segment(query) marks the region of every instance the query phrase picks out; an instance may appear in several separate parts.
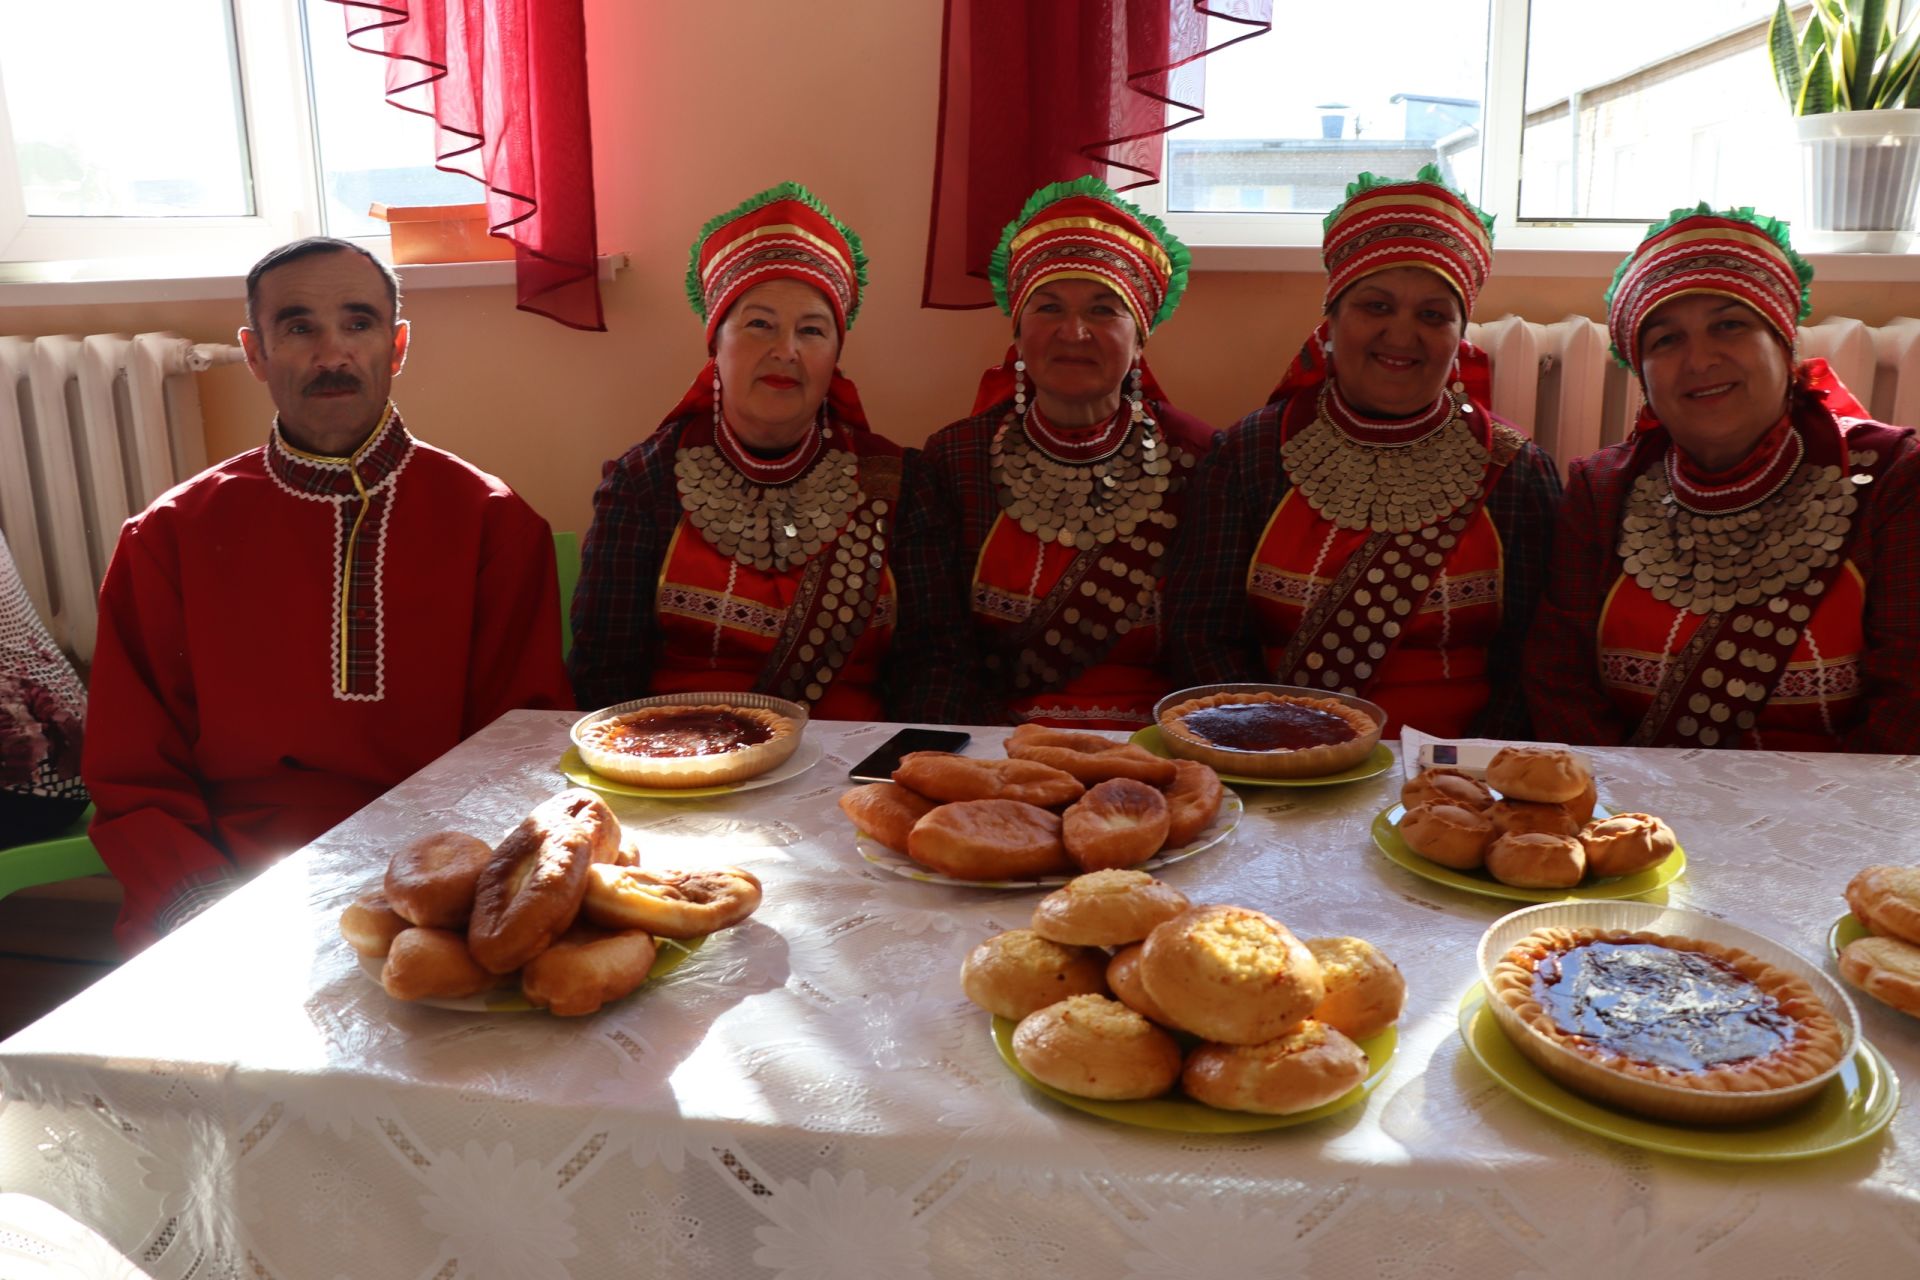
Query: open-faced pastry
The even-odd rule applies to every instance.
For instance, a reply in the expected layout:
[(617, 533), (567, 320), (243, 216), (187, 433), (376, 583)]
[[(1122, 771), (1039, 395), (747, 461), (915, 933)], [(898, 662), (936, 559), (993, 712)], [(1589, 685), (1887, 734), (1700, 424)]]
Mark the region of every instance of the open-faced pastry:
[(575, 726), (574, 739), (585, 765), (598, 775), (630, 785), (663, 788), (686, 788), (716, 786), (744, 781), (784, 764), (798, 745), (804, 722), (766, 707), (718, 703), (647, 706), (597, 720), (590, 717)]
[(1166, 747), (1173, 755), (1206, 763), (1220, 772), (1252, 777), (1294, 778), (1315, 777), (1353, 768), (1365, 760), (1378, 743), (1383, 725), (1366, 712), (1339, 699), (1264, 692), (1227, 692), (1193, 698), (1163, 708), (1159, 724)]

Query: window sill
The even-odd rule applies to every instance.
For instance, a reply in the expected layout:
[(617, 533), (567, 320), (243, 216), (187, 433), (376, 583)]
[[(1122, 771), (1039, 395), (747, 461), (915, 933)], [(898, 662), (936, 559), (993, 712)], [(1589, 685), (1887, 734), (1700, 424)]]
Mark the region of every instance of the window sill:
[[(1492, 274), (1497, 278), (1531, 278), (1548, 277), (1610, 279), (1631, 245), (1619, 249), (1581, 248), (1507, 247), (1496, 249)], [(1820, 249), (1819, 233), (1809, 232), (1796, 236), (1796, 245), (1814, 266), (1816, 283), (1863, 282), (1920, 283), (1920, 252), (1833, 252)], [(1191, 247), (1194, 270), (1206, 272), (1288, 272), (1319, 273), (1322, 269), (1318, 245), (1202, 244)]]
[[(149, 260), (125, 259), (58, 262), (0, 263), (0, 310), (37, 307), (239, 299), (243, 294), (247, 267), (172, 259)], [(511, 284), (515, 276), (513, 260), (464, 263), (404, 265), (396, 268), (405, 294), (422, 290)], [(600, 280), (610, 281), (629, 264), (626, 253), (603, 254), (598, 259)]]

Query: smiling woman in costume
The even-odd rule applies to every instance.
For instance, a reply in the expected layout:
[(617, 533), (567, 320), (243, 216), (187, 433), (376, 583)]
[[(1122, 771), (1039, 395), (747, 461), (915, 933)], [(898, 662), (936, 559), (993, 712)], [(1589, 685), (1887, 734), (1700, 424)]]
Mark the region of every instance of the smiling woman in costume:
[(1912, 431), (1875, 423), (1819, 359), (1794, 361), (1795, 325), (1808, 314), (1812, 268), (1791, 249), (1784, 224), (1745, 209), (1715, 212), (1703, 204), (1657, 224), (1619, 270), (1607, 298), (1614, 355), (1639, 375), (1647, 400), (1631, 439), (1573, 463), (1549, 593), (1528, 651), (1527, 688), (1541, 734), (1570, 743), (1908, 752), (1920, 746), (1920, 506), (1920, 466)]
[(1187, 280), (1188, 252), (1164, 227), (1093, 178), (1042, 187), (1006, 229), (990, 265), (995, 296), (1015, 326), (1006, 360), (983, 377), (971, 417), (943, 429), (928, 442), (910, 486), (896, 559), (904, 600), (899, 652), (917, 673), (895, 708), (895, 718), (962, 723), (1023, 722), (1089, 728), (1137, 728), (1150, 722), (1153, 704), (1170, 689), (1158, 623), (1162, 573), (1180, 525), (1186, 478), (1217, 437), (1210, 427), (1168, 405), (1143, 357), (1146, 337), (1175, 310)]
[(575, 640), (569, 666), (580, 706), (602, 706), (651, 694), (697, 690), (756, 691), (807, 703), (822, 718), (874, 719), (883, 713), (879, 688), (895, 602), (885, 554), (899, 492), (902, 449), (869, 430), (855, 387), (836, 368), (844, 337), (859, 311), (867, 264), (858, 238), (801, 185), (784, 182), (709, 222), (694, 244), (686, 284), (694, 309), (705, 321), (710, 360), (655, 433), (606, 468), (583, 551), (582, 577), (571, 608)]
[(1488, 410), (1486, 358), (1463, 340), (1464, 326), (1491, 264), (1491, 221), (1427, 166), (1413, 182), (1362, 176), (1325, 221), (1326, 315), (1264, 407), (1234, 427), (1202, 472), (1188, 537), (1171, 579), (1169, 640), (1181, 682), (1274, 681), (1366, 696), (1390, 712), (1389, 734), (1405, 723), (1441, 735), (1525, 736), (1526, 722), (1517, 669), (1523, 639), (1541, 588), (1559, 485), (1551, 459)]

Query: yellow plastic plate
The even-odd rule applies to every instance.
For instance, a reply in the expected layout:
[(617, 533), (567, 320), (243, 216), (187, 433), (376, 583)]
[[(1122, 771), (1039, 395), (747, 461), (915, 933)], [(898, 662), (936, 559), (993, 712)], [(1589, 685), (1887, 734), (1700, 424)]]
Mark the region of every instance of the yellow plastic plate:
[(775, 785), (810, 769), (823, 757), (825, 749), (820, 742), (804, 737), (793, 754), (779, 766), (762, 775), (738, 783), (696, 788), (652, 788), (624, 783), (598, 775), (586, 766), (577, 748), (569, 747), (555, 766), (571, 783), (603, 793), (638, 798), (674, 800), (719, 796)]
[[(1587, 882), (1569, 889), (1535, 889), (1502, 884), (1483, 871), (1461, 871), (1448, 868), (1419, 855), (1406, 845), (1397, 828), (1406, 807), (1397, 802), (1377, 815), (1372, 825), (1373, 842), (1391, 862), (1424, 879), (1479, 895), (1524, 902), (1552, 902), (1570, 899), (1600, 900), (1638, 897), (1652, 892), (1676, 880), (1686, 869), (1685, 849), (1678, 846), (1665, 862), (1630, 876), (1606, 878)], [(1595, 817), (1613, 816), (1604, 806), (1595, 806)]]
[[(516, 974), (501, 979), (506, 984), (491, 991), (465, 998), (426, 998), (408, 1003), (466, 1012), (513, 1013), (538, 1011), (521, 993)], [(682, 940), (658, 939), (656, 958), (648, 974), (647, 983), (674, 971), (703, 946), (710, 934)], [(363, 971), (379, 985), (383, 963), (380, 957), (359, 956), (359, 963)], [(644, 982), (632, 995), (646, 989)]]
[(1485, 989), (1476, 982), (1461, 1002), (1458, 1015), (1461, 1035), (1470, 1053), (1497, 1081), (1528, 1105), (1586, 1131), (1638, 1147), (1684, 1157), (1735, 1162), (1765, 1162), (1804, 1159), (1830, 1154), (1869, 1139), (1886, 1127), (1899, 1105), (1899, 1080), (1887, 1060), (1864, 1037), (1857, 1042), (1856, 1053), (1833, 1080), (1806, 1105), (1777, 1119), (1746, 1125), (1695, 1128), (1639, 1117), (1587, 1100), (1551, 1080), (1513, 1046), (1486, 1005)]
[(1849, 912), (1840, 916), (1828, 932), (1827, 941), (1830, 955), (1837, 960), (1847, 945), (1863, 937), (1871, 936), (1871, 932), (1853, 913)]
[(1397, 1048), (1397, 1029), (1391, 1028), (1358, 1044), (1369, 1058), (1370, 1070), (1367, 1079), (1344, 1095), (1320, 1107), (1290, 1115), (1267, 1115), (1216, 1109), (1175, 1094), (1144, 1101), (1104, 1101), (1072, 1095), (1039, 1082), (1019, 1064), (1011, 1043), (1017, 1022), (996, 1016), (992, 1020), (992, 1037), (1003, 1062), (1030, 1087), (1069, 1108), (1123, 1124), (1172, 1132), (1225, 1134), (1263, 1131), (1308, 1123), (1340, 1112), (1363, 1100), (1382, 1077)]
[[(1381, 742), (1361, 764), (1340, 772), (1308, 778), (1263, 778), (1232, 774), (1216, 771), (1223, 782), (1238, 786), (1275, 787), (1314, 787), (1340, 784), (1375, 777), (1392, 767), (1394, 760), (1391, 749)], [(1129, 741), (1162, 758), (1176, 758), (1166, 747), (1159, 725), (1148, 725), (1132, 734)]]

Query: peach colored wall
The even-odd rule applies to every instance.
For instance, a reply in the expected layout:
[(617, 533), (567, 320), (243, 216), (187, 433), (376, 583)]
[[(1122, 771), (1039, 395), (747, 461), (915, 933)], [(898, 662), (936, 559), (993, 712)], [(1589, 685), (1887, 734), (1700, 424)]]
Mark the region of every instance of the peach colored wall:
[[(1008, 331), (999, 313), (925, 311), (918, 306), (931, 174), (942, 6), (893, 0), (819, 0), (801, 9), (764, 0), (690, 6), (587, 0), (601, 245), (630, 253), (634, 265), (604, 289), (609, 332), (587, 335), (514, 310), (506, 287), (417, 291), (405, 305), (415, 327), (411, 359), (395, 393), (413, 428), (512, 482), (557, 527), (585, 528), (601, 463), (646, 434), (678, 397), (703, 359), (700, 327), (683, 300), (686, 243), (705, 218), (775, 180), (803, 180), (863, 235), (873, 261), (871, 290), (844, 357), (878, 428), (910, 444), (966, 410), (979, 369), (998, 358)], [(1318, 314), (1319, 274), (1198, 273), (1179, 314), (1152, 343), (1155, 367), (1177, 402), (1221, 426), (1258, 404)], [(198, 340), (231, 341), (241, 308), (234, 301), (0, 310), (0, 333), (172, 329)], [(209, 456), (223, 457), (256, 444), (272, 410), (261, 388), (238, 366), (203, 377)], [(1596, 314), (1604, 280), (1495, 278), (1478, 308), (1480, 316)], [(1837, 285), (1820, 290), (1820, 309), (1882, 320), (1904, 309), (1884, 285)]]

